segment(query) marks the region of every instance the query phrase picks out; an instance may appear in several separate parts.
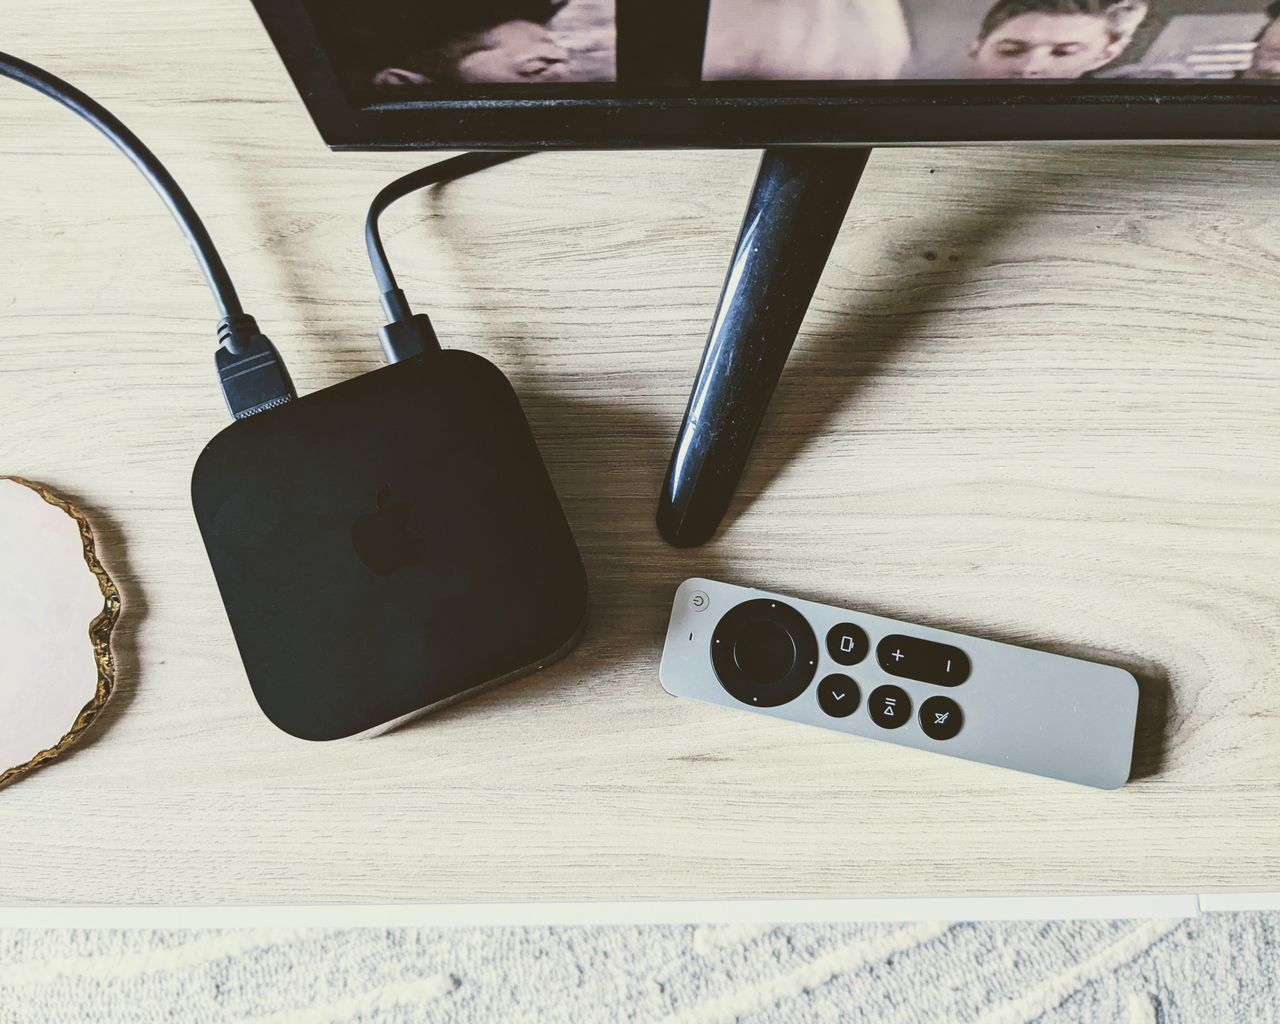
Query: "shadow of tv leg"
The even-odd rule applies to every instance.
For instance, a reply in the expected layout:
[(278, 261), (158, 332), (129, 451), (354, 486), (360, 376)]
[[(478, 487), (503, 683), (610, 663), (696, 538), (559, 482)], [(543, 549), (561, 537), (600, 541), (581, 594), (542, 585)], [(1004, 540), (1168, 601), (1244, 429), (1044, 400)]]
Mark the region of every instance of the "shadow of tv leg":
[(710, 540), (728, 507), (758, 430), (870, 154), (870, 148), (773, 148), (765, 151), (659, 501), (656, 523), (663, 538), (676, 547), (696, 546)]

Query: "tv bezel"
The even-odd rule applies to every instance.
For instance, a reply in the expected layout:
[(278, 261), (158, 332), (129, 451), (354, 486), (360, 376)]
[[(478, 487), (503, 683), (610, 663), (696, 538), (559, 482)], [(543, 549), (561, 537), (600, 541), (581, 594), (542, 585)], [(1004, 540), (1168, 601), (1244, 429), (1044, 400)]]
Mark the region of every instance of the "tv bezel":
[(255, 7), (326, 145), (338, 150), (457, 149), (503, 150), (689, 148), (755, 148), (790, 145), (923, 146), (1013, 142), (1263, 142), (1280, 140), (1280, 82), (1237, 80), (1171, 80), (1101, 79), (1063, 83), (906, 80), (840, 83), (704, 83), (693, 96), (687, 88), (637, 87), (595, 83), (570, 86), (478, 87), (453, 95), (357, 103), (345, 90), (312, 20), (299, 0), (254, 0)]

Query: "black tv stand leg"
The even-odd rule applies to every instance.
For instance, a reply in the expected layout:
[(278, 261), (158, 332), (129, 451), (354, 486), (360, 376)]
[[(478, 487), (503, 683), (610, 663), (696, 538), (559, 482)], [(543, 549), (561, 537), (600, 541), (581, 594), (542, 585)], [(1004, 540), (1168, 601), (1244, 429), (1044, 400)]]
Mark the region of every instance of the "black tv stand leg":
[(711, 538), (728, 508), (760, 425), (871, 152), (868, 148), (800, 147), (766, 149), (659, 500), (657, 525), (665, 540), (678, 547), (698, 546)]

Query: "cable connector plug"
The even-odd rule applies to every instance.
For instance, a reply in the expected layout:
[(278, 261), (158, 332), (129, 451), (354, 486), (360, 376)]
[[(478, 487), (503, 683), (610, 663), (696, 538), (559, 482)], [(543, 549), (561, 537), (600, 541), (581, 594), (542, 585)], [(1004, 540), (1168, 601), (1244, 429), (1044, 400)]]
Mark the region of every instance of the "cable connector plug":
[(384, 293), (382, 297), (383, 309), (390, 322), (379, 330), (381, 346), (388, 363), (395, 363), (429, 352), (440, 352), (441, 346), (427, 314), (413, 314), (403, 292), (397, 288)]
[(518, 152), (495, 153), (467, 153), (444, 160), (405, 175), (383, 188), (371, 203), (365, 223), (365, 238), (372, 269), (379, 288), (383, 310), (388, 322), (379, 332), (381, 345), (388, 362), (393, 363), (440, 350), (441, 346), (427, 315), (414, 314), (390, 267), (380, 233), (379, 220), (386, 209), (397, 200), (419, 189), (456, 180), (470, 174), (526, 155)]
[(223, 318), (218, 325), (219, 346), (215, 356), (216, 364), (225, 400), (233, 418), (239, 420), (277, 407), (295, 399), (297, 395), (283, 360), (270, 339), (260, 332), (254, 318), (245, 313)]

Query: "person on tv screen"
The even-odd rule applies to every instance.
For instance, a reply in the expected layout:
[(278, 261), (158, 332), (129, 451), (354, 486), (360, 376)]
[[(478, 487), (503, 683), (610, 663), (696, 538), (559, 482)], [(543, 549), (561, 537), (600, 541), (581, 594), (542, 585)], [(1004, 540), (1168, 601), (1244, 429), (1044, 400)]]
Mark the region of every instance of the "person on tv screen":
[(834, 80), (889, 79), (899, 77), (910, 52), (910, 39), (900, 0), (711, 0), (702, 71), (706, 80)]
[(1269, 21), (1257, 38), (1250, 65), (1240, 76), (1245, 79), (1280, 79), (1280, 0), (1278, 0), (1265, 10)]
[(1077, 79), (1109, 64), (1123, 53), (1148, 12), (1147, 0), (998, 0), (987, 12), (971, 51), (978, 77), (1006, 79)]
[(408, 32), (403, 58), (376, 71), (373, 84), (384, 87), (406, 86), (436, 83), (536, 83), (559, 82), (569, 80), (568, 55), (546, 25), (569, 0), (491, 0), (450, 5), (445, 14), (425, 3), (400, 3), (395, 21)]

